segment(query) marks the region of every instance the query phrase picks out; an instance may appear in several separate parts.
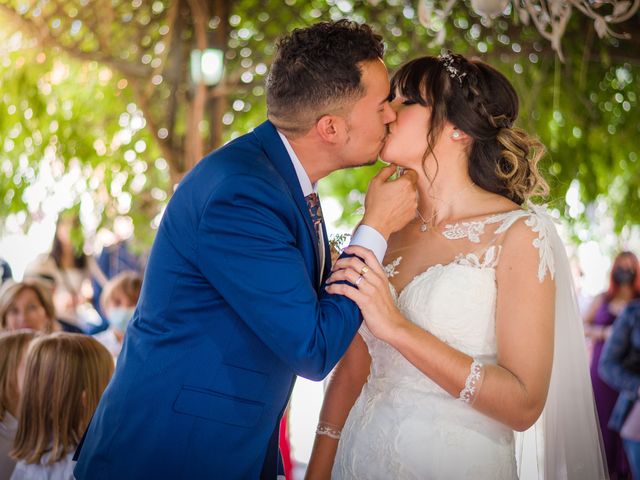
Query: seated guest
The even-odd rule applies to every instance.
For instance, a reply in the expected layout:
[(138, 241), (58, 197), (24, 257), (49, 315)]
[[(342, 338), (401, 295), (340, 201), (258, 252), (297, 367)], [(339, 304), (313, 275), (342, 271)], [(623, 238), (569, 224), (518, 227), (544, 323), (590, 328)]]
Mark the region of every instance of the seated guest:
[(131, 271), (126, 271), (117, 275), (112, 279), (107, 282), (102, 292), (100, 301), (102, 310), (106, 315), (110, 325), (108, 329), (93, 336), (107, 347), (113, 356), (117, 357), (120, 352), (122, 346), (122, 342), (127, 325), (132, 317), (141, 292), (142, 278), (137, 272)]
[(27, 359), (23, 390), (20, 401), (18, 426), (11, 456), (18, 461), (10, 480), (54, 479), (59, 480), (72, 480), (74, 463), (72, 459), (76, 448), (106, 386), (113, 372), (113, 360), (107, 349), (90, 336), (60, 332), (38, 338), (31, 345)]
[(118, 274), (125, 271), (134, 271), (142, 273), (144, 269), (144, 257), (134, 252), (130, 247), (130, 239), (133, 238), (134, 228), (132, 220), (127, 216), (119, 216), (114, 219), (112, 230), (102, 228), (97, 234), (101, 239), (104, 246), (96, 260), (99, 272), (92, 271), (92, 288), (93, 292), (92, 303), (95, 308), (101, 315), (104, 320), (104, 328), (97, 327), (92, 333), (97, 333), (108, 328), (107, 317), (100, 304), (100, 300), (103, 288), (107, 282)]
[(0, 479), (8, 479), (15, 468), (15, 462), (9, 455), (14, 439), (17, 427), (18, 406), (24, 375), (26, 355), (30, 342), (34, 339), (36, 333), (30, 330), (20, 330), (12, 332), (0, 332)]
[(46, 333), (60, 330), (61, 326), (56, 319), (53, 303), (47, 290), (39, 282), (32, 280), (5, 284), (0, 291), (0, 329), (7, 330), (29, 329)]

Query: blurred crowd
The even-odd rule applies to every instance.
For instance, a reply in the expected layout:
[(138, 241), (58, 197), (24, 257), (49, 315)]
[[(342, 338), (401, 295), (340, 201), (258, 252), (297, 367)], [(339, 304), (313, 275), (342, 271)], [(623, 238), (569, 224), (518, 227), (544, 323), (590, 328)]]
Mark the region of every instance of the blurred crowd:
[(36, 257), (27, 267), (21, 280), (14, 279), (12, 270), (5, 258), (0, 261), (0, 479), (39, 479), (65, 480), (73, 478), (73, 454), (113, 372), (127, 326), (133, 315), (142, 287), (143, 261), (130, 252), (126, 241), (118, 241), (104, 248), (98, 257), (85, 255), (82, 229), (76, 214), (64, 213), (59, 218), (50, 252)]
[[(144, 261), (130, 252), (126, 241), (118, 241), (104, 249), (95, 257), (84, 254), (81, 224), (75, 214), (61, 214), (57, 225), (51, 251), (32, 260), (20, 281), (14, 280), (10, 264), (0, 257), (0, 477), (14, 480), (39, 478), (61, 480), (72, 479), (72, 456), (111, 376), (129, 323), (133, 316), (142, 289)], [(640, 263), (632, 252), (622, 252), (614, 259), (606, 291), (596, 297), (585, 313), (585, 332), (591, 353), (591, 378), (611, 480), (634, 478), (640, 480), (640, 291)], [(281, 426), (281, 445), (288, 474), (291, 470), (286, 417)]]
[(614, 259), (609, 278), (608, 289), (594, 299), (585, 316), (585, 334), (591, 342), (591, 376), (602, 436), (610, 476), (612, 480), (629, 478), (640, 479), (640, 403), (638, 399), (640, 388), (640, 279), (638, 258), (631, 252), (622, 252)]
[[(50, 252), (37, 256), (27, 267), (21, 280), (14, 279), (10, 264), (0, 256), (0, 479), (23, 480), (71, 480), (73, 467), (72, 457), (114, 369), (128, 324), (132, 318), (141, 293), (145, 259), (131, 253), (127, 240), (118, 240), (107, 246), (95, 257), (84, 254), (85, 240), (77, 214), (63, 211), (58, 220)], [(285, 466), (290, 478), (292, 469), (286, 413), (281, 424), (281, 445)]]

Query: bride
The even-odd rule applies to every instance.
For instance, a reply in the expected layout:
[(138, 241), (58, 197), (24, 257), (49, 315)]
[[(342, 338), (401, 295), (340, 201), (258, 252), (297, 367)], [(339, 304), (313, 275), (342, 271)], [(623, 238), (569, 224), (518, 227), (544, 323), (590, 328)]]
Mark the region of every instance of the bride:
[(326, 290), (352, 298), (361, 309), (365, 321), (329, 382), (306, 478), (369, 479), (607, 479), (597, 426), (582, 333), (564, 247), (545, 208), (529, 203), (529, 197), (546, 194), (548, 188), (537, 167), (544, 146), (514, 125), (518, 112), (518, 97), (508, 80), (489, 65), (449, 53), (443, 56), (418, 58), (403, 66), (393, 78), (391, 104), (397, 114), (381, 157), (388, 162), (417, 171), (420, 200), (416, 220), (390, 238), (383, 268), (369, 250), (350, 246), (346, 251), (357, 256), (338, 260)]

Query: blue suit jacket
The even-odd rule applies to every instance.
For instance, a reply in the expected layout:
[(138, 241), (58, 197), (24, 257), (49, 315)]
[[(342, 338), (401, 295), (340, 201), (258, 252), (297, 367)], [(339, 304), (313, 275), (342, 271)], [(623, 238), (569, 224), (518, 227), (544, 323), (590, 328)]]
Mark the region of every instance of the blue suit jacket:
[[(292, 163), (272, 123), (267, 122), (204, 158), (180, 183), (165, 212), (149, 258), (140, 301), (127, 333), (116, 371), (100, 402), (81, 445), (75, 475), (79, 480), (124, 479), (250, 479), (275, 477), (278, 422), (287, 403), (296, 375), (318, 380), (324, 378), (346, 350), (362, 321), (357, 306), (343, 296), (331, 296), (319, 287), (319, 259), (316, 234)], [(330, 270), (327, 242), (325, 273)]]

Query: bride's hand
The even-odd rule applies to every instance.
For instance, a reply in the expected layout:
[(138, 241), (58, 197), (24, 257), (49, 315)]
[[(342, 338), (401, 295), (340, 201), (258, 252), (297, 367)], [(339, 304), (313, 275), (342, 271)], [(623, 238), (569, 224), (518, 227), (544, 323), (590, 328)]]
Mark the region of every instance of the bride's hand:
[[(372, 252), (364, 247), (356, 246), (348, 246), (344, 252), (357, 256), (351, 257), (343, 257), (336, 262), (331, 275), (327, 280), (326, 290), (330, 293), (344, 295), (356, 303), (361, 310), (365, 323), (373, 335), (382, 340), (389, 342), (398, 328), (407, 322), (396, 307), (390, 291), (388, 280), (382, 267)], [(348, 281), (351, 285), (333, 283), (341, 281)]]

